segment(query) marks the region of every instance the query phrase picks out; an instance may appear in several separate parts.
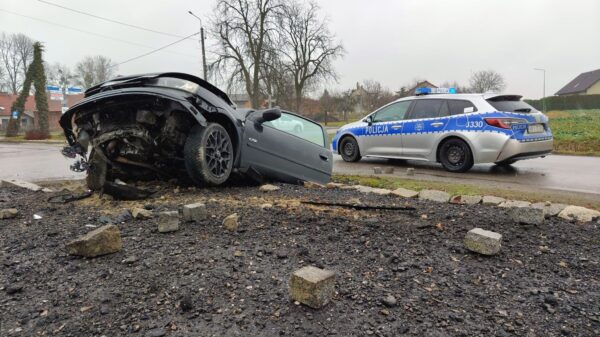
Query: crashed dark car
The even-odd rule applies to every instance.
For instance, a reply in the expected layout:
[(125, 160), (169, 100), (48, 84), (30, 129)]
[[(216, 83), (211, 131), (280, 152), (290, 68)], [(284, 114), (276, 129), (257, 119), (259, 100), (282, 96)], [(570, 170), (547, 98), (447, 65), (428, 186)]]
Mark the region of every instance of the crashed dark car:
[(83, 100), (69, 109), (61, 118), (60, 123), (69, 144), (63, 151), (66, 156), (79, 159), (70, 167), (77, 171), (87, 171), (87, 182), (90, 189), (100, 190), (114, 184), (116, 179), (135, 180), (186, 178), (201, 186), (222, 185), (233, 175), (251, 178), (259, 182), (272, 181), (295, 183), (306, 181), (325, 183), (330, 179), (332, 168), (332, 154), (327, 145), (327, 134), (321, 125), (297, 114), (277, 109), (260, 110), (238, 109), (226, 94), (208, 82), (191, 75), (180, 73), (159, 73), (116, 78), (88, 89)]

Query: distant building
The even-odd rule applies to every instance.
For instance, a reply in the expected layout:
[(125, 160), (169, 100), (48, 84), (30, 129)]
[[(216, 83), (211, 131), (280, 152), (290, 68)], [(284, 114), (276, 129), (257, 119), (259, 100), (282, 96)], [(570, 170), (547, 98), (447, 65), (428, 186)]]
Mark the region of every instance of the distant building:
[[(37, 108), (35, 104), (35, 100), (33, 95), (30, 95), (26, 102), (24, 112), (21, 118), (21, 131), (27, 131), (33, 129), (37, 126)], [(0, 93), (0, 130), (5, 131), (12, 114), (11, 107), (18, 97), (18, 95), (4, 93)], [(61, 130), (59, 123), (59, 121), (62, 115), (62, 102), (59, 100), (54, 100), (48, 99), (48, 115), (49, 127), (51, 131)], [(76, 94), (72, 95), (66, 95), (68, 108), (83, 99), (83, 94)]]
[(598, 69), (593, 71), (587, 72), (581, 74), (571, 81), (556, 93), (555, 95), (561, 96), (576, 95), (589, 95), (600, 94), (600, 69)]
[(228, 96), (234, 104), (235, 103), (238, 108), (244, 108), (248, 109), (252, 108), (252, 104), (248, 94), (228, 94)]
[(405, 97), (414, 96), (417, 88), (437, 88), (439, 87), (435, 85), (428, 81), (422, 81), (418, 83), (413, 87), (411, 88), (401, 88), (401, 90), (396, 92), (396, 93), (400, 98)]

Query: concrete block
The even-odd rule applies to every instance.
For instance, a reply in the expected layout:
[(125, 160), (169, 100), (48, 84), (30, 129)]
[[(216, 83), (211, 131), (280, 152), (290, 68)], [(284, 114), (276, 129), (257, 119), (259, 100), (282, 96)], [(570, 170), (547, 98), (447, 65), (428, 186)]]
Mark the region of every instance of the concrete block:
[(158, 215), (158, 231), (161, 233), (167, 233), (177, 231), (179, 228), (179, 215), (177, 211), (171, 211), (167, 212), (160, 212)]
[(418, 197), (419, 193), (418, 191), (411, 190), (409, 189), (399, 188), (397, 189), (392, 191), (391, 194), (397, 196), (407, 198), (414, 198)]
[(313, 308), (317, 309), (322, 307), (328, 303), (335, 293), (335, 272), (321, 269), (311, 266), (306, 266), (294, 272), (290, 280), (290, 294), (293, 300)]
[(118, 227), (114, 225), (106, 225), (92, 231), (77, 239), (67, 243), (66, 247), (69, 254), (72, 255), (88, 257), (94, 257), (114, 253), (122, 249), (122, 241)]
[(201, 203), (197, 203), (193, 204), (183, 205), (183, 219), (186, 221), (193, 221), (197, 222), (205, 220), (208, 218), (208, 213), (205, 204)]
[(465, 237), (464, 242), (465, 247), (471, 251), (481, 254), (486, 255), (495, 255), (500, 251), (501, 247), (502, 236), (501, 234), (479, 228), (474, 228), (467, 233)]
[(421, 199), (433, 201), (438, 202), (443, 202), (445, 203), (449, 201), (450, 197), (451, 196), (447, 193), (442, 191), (434, 190), (421, 190), (419, 193), (419, 198)]

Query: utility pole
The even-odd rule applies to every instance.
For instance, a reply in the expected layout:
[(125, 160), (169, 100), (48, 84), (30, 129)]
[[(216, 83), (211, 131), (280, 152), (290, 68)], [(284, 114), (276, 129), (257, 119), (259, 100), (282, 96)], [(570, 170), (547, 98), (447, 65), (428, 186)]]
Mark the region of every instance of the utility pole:
[(199, 20), (200, 28), (200, 43), (202, 52), (202, 56), (203, 76), (204, 80), (208, 81), (207, 76), (207, 67), (206, 63), (205, 44), (204, 29), (203, 27), (201, 18), (196, 15), (191, 11), (188, 11), (189, 14), (193, 16)]
[(546, 91), (546, 69), (538, 68), (534, 68), (534, 70), (543, 72), (543, 96), (542, 100), (543, 108), (543, 113), (546, 113)]

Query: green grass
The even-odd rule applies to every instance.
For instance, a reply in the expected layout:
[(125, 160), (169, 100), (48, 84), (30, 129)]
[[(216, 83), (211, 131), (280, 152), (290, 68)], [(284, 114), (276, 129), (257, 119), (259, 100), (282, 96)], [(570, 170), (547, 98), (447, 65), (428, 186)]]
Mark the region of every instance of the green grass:
[(554, 138), (554, 149), (556, 153), (600, 156), (600, 109), (592, 110), (579, 110), (551, 111), (547, 113), (550, 120), (549, 122)]
[[(54, 131), (50, 133), (50, 138), (45, 140), (46, 141), (50, 140), (51, 141), (65, 141), (65, 137), (62, 131)], [(10, 141), (19, 142), (30, 141), (25, 139), (25, 134), (21, 134), (14, 137), (8, 137), (4, 138), (4, 141)], [(0, 134), (0, 138), (1, 137), (5, 136), (2, 134)]]

